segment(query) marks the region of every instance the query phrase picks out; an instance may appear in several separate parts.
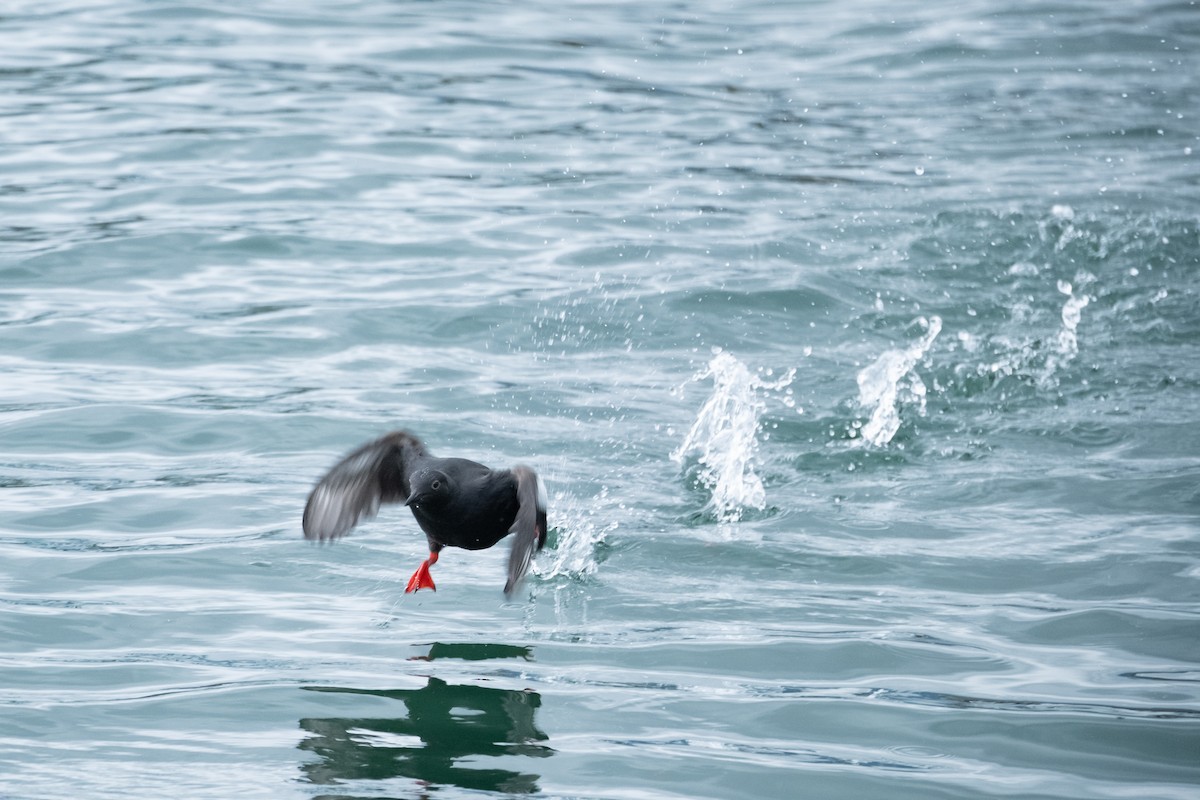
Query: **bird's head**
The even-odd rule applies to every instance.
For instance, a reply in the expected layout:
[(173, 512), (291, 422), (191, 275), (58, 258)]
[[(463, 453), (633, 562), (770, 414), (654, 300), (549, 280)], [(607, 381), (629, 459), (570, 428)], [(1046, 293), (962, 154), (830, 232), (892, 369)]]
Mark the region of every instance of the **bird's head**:
[(435, 508), (447, 502), (451, 495), (452, 485), (450, 478), (441, 470), (426, 469), (412, 476), (410, 480), (410, 494), (404, 505), (417, 509), (426, 508)]

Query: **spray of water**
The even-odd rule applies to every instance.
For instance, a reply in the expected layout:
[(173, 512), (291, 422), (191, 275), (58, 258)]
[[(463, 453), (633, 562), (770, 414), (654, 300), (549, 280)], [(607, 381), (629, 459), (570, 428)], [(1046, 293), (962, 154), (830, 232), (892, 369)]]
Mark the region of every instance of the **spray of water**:
[(1062, 326), (1058, 333), (1055, 350), (1047, 355), (1043, 372), (1038, 381), (1044, 387), (1057, 385), (1056, 371), (1077, 357), (1079, 351), (1077, 329), (1082, 317), (1082, 310), (1089, 304), (1091, 297), (1085, 294), (1076, 295), (1072, 283), (1060, 279), (1057, 283), (1057, 290), (1066, 297), (1061, 310)]
[(732, 522), (741, 519), (746, 510), (766, 508), (766, 490), (756, 471), (760, 416), (766, 408), (765, 393), (785, 389), (794, 380), (795, 368), (791, 369), (778, 379), (770, 380), (770, 373), (763, 377), (754, 374), (731, 354), (717, 350), (706, 368), (694, 376), (693, 381), (712, 379), (715, 386), (681, 445), (671, 453), (671, 459), (682, 464), (687, 456), (694, 454), (700, 466), (699, 479), (711, 494), (709, 508), (721, 522)]
[(547, 579), (559, 577), (580, 578), (594, 572), (598, 565), (596, 553), (607, 534), (618, 527), (618, 523), (608, 518), (606, 513), (610, 504), (608, 487), (604, 487), (596, 497), (586, 500), (578, 500), (566, 495), (556, 494), (552, 499), (553, 518), (551, 523), (557, 530), (557, 540), (553, 549), (547, 547), (530, 566), (534, 574)]
[(870, 365), (859, 372), (857, 379), (859, 390), (859, 405), (870, 410), (870, 417), (859, 432), (860, 440), (869, 446), (883, 446), (892, 440), (901, 425), (900, 408), (902, 404), (916, 405), (919, 414), (925, 415), (927, 388), (915, 367), (925, 355), (943, 327), (940, 317), (933, 316), (927, 320), (923, 318), (917, 319), (927, 332), (908, 348), (885, 351)]
[(1077, 328), (1081, 320), (1083, 308), (1089, 304), (1091, 298), (1087, 295), (1075, 296), (1071, 283), (1060, 280), (1057, 285), (1058, 290), (1067, 297), (1061, 312), (1062, 328), (1059, 333), (1058, 342), (1058, 349), (1060, 354), (1067, 359), (1073, 358), (1078, 352)]

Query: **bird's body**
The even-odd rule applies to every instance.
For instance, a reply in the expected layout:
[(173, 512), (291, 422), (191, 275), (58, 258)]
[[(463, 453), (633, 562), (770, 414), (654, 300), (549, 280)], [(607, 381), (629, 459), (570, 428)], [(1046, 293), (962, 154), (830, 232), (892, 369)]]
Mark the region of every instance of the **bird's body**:
[(442, 545), (470, 550), (487, 549), (509, 534), (518, 512), (517, 481), (510, 470), (494, 471), (479, 463), (464, 459), (429, 459), (429, 469), (456, 476), (458, 503), (437, 504), (437, 494), (431, 494), (426, 502), (410, 502), (410, 507), (419, 525), (430, 539)]
[(474, 550), (490, 548), (511, 532), (515, 532), (505, 591), (509, 595), (524, 574), (535, 552), (545, 544), (547, 526), (545, 489), (535, 472), (525, 465), (496, 471), (476, 462), (460, 458), (437, 458), (428, 453), (420, 439), (402, 430), (365, 444), (345, 457), (322, 478), (310, 493), (303, 517), (305, 538), (321, 541), (338, 538), (349, 532), (360, 520), (373, 517), (382, 503), (403, 503), (409, 507), (428, 540), (430, 556), (414, 575), (405, 591), (435, 587), (427, 569), (445, 546)]

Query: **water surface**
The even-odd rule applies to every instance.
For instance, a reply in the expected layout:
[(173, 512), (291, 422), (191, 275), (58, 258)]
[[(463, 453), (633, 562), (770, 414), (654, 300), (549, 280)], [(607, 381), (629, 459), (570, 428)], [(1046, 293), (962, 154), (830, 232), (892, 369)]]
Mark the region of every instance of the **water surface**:
[[(0, 672), (0, 769), (3, 797), (372, 798), (1194, 798), (1200, 779), (1200, 354), (1198, 138), (1200, 13), (1194, 2), (901, 4), (872, 2), (630, 4), (100, 2), (10, 3), (0, 28)], [(402, 594), (425, 545), (407, 511), (392, 507), (332, 548), (307, 546), (298, 527), (307, 490), (337, 458), (367, 439), (406, 426), (438, 454), (534, 465), (550, 485), (552, 541), (513, 603), (502, 596), (505, 552), (443, 552), (434, 593)]]

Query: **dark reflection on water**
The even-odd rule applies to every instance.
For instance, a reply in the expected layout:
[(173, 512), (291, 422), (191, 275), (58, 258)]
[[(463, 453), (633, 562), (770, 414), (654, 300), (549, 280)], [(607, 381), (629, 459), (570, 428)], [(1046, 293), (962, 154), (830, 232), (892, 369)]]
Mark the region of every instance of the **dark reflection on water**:
[[(301, 719), (299, 726), (310, 734), (298, 747), (321, 756), (320, 760), (301, 766), (307, 780), (317, 785), (410, 778), (427, 786), (452, 785), (467, 789), (522, 794), (538, 792), (538, 774), (507, 769), (466, 766), (482, 756), (549, 757), (555, 751), (543, 743), (549, 737), (537, 727), (535, 716), (542, 699), (535, 691), (504, 689), (468, 684), (452, 684), (432, 676), (424, 687), (413, 690), (371, 690), (336, 687), (303, 687), (309, 691), (365, 695), (401, 702), (396, 714), (378, 717)], [(465, 660), (529, 656), (529, 649), (505, 645), (434, 644), (425, 659), (454, 658)]]
[(470, 661), (506, 658), (520, 658), (526, 660), (532, 660), (532, 649), (524, 646), (501, 644), (473, 643), (445, 643), (435, 642), (430, 645), (430, 649), (428, 655), (415, 657), (411, 660), (433, 661), (439, 659), (453, 659)]

